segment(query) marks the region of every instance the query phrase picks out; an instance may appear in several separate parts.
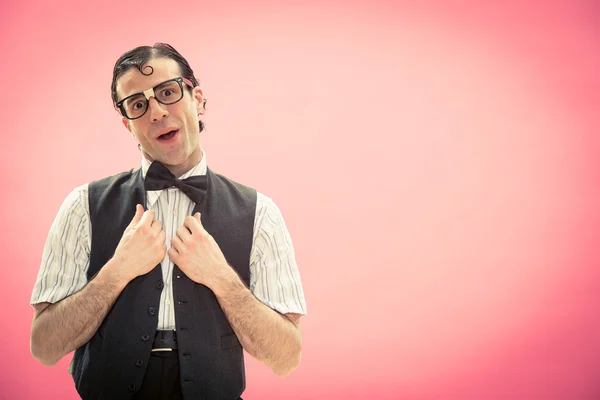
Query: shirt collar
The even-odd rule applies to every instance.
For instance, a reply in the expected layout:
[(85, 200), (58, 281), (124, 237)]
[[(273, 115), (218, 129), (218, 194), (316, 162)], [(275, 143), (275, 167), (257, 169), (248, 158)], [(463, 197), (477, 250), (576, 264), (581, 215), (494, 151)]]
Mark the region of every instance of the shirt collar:
[[(207, 169), (206, 154), (202, 149), (202, 156), (201, 161), (188, 171), (182, 175), (177, 178), (180, 179), (184, 179), (193, 176), (197, 176), (206, 175)], [(156, 202), (164, 190), (158, 190), (156, 191), (147, 191), (147, 209), (151, 208)], [(145, 179), (148, 170), (152, 162), (142, 155), (142, 161), (141, 165), (142, 173), (142, 177)]]

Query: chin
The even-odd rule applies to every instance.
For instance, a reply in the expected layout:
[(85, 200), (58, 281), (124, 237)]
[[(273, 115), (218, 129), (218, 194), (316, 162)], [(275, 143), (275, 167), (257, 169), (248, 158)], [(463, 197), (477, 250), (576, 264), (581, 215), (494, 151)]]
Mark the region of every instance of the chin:
[(190, 155), (186, 156), (183, 155), (179, 156), (170, 156), (162, 157), (162, 163), (167, 165), (174, 166), (178, 166), (183, 165), (189, 162), (191, 158)]

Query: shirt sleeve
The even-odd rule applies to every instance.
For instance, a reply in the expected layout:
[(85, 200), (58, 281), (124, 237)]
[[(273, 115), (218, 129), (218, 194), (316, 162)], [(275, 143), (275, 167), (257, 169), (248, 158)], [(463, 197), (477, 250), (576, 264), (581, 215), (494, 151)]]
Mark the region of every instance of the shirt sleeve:
[(86, 274), (89, 264), (91, 223), (90, 223), (87, 188), (87, 184), (75, 189), (67, 196), (60, 208), (52, 224), (44, 247), (40, 269), (33, 290), (30, 302), (31, 305), (44, 302), (55, 303), (82, 289), (88, 283)]
[(296, 262), (294, 249), (291, 238), (279, 209), (273, 201), (268, 197), (258, 193), (254, 230), (253, 243), (250, 259), (250, 290), (259, 300), (271, 308), (283, 314), (290, 313), (306, 314), (306, 305), (298, 267)]

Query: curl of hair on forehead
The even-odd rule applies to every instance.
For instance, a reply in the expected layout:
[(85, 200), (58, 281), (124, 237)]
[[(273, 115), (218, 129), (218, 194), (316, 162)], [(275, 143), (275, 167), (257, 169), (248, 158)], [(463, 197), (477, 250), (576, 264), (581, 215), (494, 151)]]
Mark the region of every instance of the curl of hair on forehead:
[[(143, 65), (145, 66), (140, 65), (136, 65), (136, 66), (140, 72), (142, 74), (146, 76), (152, 75), (153, 71), (154, 73), (154, 68), (150, 65)], [(145, 71), (149, 69), (149, 72), (145, 72)]]

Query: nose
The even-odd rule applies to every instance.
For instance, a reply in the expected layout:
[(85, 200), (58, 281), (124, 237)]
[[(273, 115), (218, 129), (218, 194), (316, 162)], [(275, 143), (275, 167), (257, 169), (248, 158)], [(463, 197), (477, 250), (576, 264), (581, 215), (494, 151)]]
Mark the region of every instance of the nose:
[(150, 118), (151, 122), (159, 122), (165, 117), (169, 115), (168, 110), (153, 97), (150, 97), (148, 106), (149, 110)]

